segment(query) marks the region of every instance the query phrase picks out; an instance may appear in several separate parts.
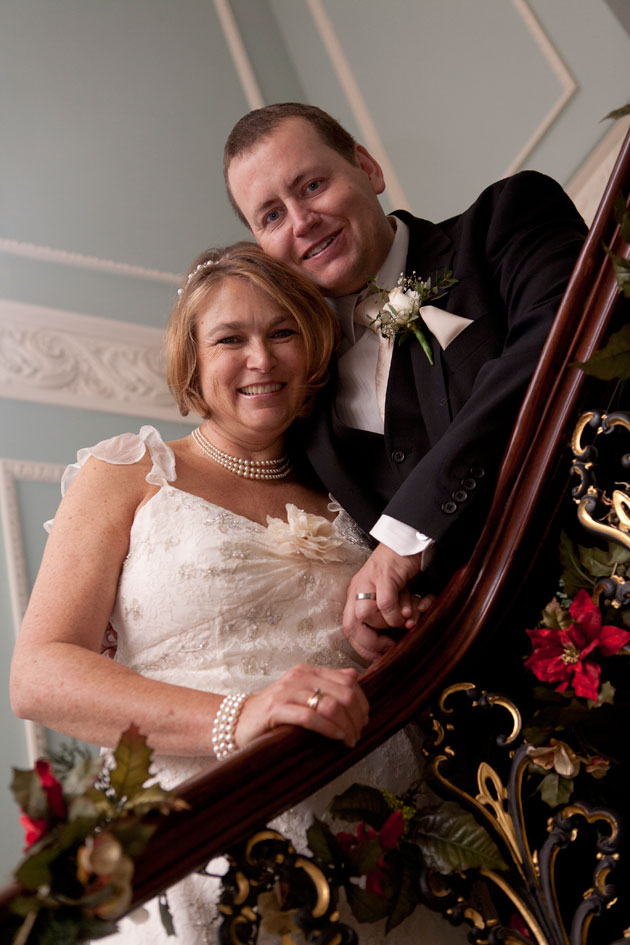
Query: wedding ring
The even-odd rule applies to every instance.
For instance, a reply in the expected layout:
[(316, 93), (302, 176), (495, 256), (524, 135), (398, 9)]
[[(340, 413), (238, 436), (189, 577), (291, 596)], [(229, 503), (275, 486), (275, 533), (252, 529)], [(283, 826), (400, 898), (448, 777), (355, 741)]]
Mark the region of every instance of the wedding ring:
[(357, 600), (376, 600), (376, 594), (373, 592), (360, 592), (355, 595)]
[(311, 696), (308, 698), (307, 703), (308, 707), (316, 711), (322, 694), (320, 688), (316, 687)]

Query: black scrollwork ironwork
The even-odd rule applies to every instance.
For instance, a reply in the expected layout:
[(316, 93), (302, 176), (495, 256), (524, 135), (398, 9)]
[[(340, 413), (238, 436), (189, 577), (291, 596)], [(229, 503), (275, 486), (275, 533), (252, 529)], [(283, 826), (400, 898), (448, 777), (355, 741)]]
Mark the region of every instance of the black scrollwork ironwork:
[[(568, 805), (547, 822), (546, 837), (543, 818), (534, 824), (530, 810), (525, 817), (526, 773), (531, 760), (529, 744), (522, 739), (520, 715), (515, 705), (505, 697), (481, 691), (468, 682), (451, 686), (443, 693), (436, 711), (430, 716), (425, 750), (429, 763), (428, 773), (440, 793), (453, 796), (487, 828), (503, 853), (508, 868), (504, 871), (481, 870), (479, 875), (488, 883), (493, 907), (485, 912), (480, 908), (474, 873), (458, 878), (455, 908), (451, 903), (442, 911), (453, 916), (453, 908), (472, 925), (468, 940), (483, 945), (567, 945), (585, 945), (589, 942), (603, 943), (601, 938), (588, 938), (591, 920), (615, 903), (616, 891), (609, 879), (619, 857), (619, 823), (612, 811), (576, 803)], [(462, 774), (461, 754), (458, 742), (459, 722), (464, 722), (459, 738), (467, 739), (472, 713), (499, 707), (506, 711), (511, 722), (511, 732), (495, 736), (492, 761), (481, 761), (476, 768), (475, 785), (461, 786)], [(596, 850), (590, 853), (588, 886), (571, 908), (571, 894), (575, 900), (575, 855), (583, 856), (582, 849), (571, 857), (571, 892), (568, 909), (561, 870), (562, 852), (576, 850), (578, 839), (590, 834)], [(620, 945), (629, 939), (623, 938), (610, 945)], [(452, 705), (457, 704), (457, 725)], [(432, 905), (439, 908), (437, 899)]]
[(255, 834), (247, 841), (231, 849), (228, 855), (229, 869), (224, 878), (219, 908), (222, 918), (219, 935), (220, 945), (253, 945), (257, 940), (261, 921), (285, 945), (295, 941), (292, 935), (299, 932), (310, 945), (357, 945), (357, 934), (352, 928), (340, 922), (337, 907), (337, 889), (332, 879), (311, 859), (297, 853), (291, 842), (276, 831), (264, 829)]

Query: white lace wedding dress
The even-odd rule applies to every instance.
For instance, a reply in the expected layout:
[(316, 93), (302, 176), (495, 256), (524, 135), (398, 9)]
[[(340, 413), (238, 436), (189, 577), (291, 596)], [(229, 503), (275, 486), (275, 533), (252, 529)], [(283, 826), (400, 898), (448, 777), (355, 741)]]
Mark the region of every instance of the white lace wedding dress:
[[(154, 428), (145, 425), (138, 436), (127, 433), (78, 452), (78, 462), (65, 471), (64, 490), (89, 455), (116, 464), (138, 462), (148, 448), (154, 465), (146, 480), (160, 489), (137, 513), (131, 531), (129, 550), (124, 562), (111, 621), (119, 636), (116, 659), (139, 673), (164, 682), (225, 694), (236, 691), (256, 692), (300, 661), (332, 667), (355, 665), (340, 627), (347, 583), (369, 554), (368, 544), (349, 516), (339, 509), (333, 523), (287, 505), (288, 522), (271, 519), (267, 527), (177, 488), (174, 456)], [(403, 731), (331, 783), (272, 823), (305, 851), (305, 833), (314, 813), (321, 817), (332, 797), (357, 780), (398, 792), (404, 790), (418, 775), (416, 755)], [(105, 939), (109, 943), (208, 945), (217, 943), (217, 881), (193, 874), (167, 892), (178, 939), (166, 938), (154, 902), (149, 904), (150, 918), (142, 924), (123, 919), (119, 935)], [(388, 943), (464, 943), (463, 930), (454, 930), (434, 914), (422, 908), (386, 939)], [(154, 756), (154, 769), (162, 785), (171, 788), (214, 762), (213, 757)], [(361, 945), (376, 945), (385, 941), (382, 925), (358, 925)]]

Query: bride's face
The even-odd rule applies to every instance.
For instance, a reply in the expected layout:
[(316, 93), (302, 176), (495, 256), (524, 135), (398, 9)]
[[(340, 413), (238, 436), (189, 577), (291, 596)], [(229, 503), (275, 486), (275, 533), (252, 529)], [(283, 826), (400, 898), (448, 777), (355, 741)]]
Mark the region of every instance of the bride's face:
[(267, 294), (244, 278), (227, 278), (217, 288), (197, 321), (198, 367), (202, 394), (209, 408), (208, 433), (214, 433), (216, 445), (220, 441), (261, 450), (273, 444), (284, 432), (297, 415), (303, 404), (307, 367), (303, 341), (296, 320)]

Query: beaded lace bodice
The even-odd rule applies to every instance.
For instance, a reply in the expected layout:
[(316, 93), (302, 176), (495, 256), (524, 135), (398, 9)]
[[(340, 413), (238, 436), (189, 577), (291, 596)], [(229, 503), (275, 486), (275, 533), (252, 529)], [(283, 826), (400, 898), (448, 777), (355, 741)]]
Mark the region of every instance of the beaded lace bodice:
[[(369, 543), (348, 515), (337, 507), (334, 522), (287, 505), (287, 522), (271, 518), (265, 526), (177, 488), (174, 456), (154, 428), (146, 426), (137, 435), (125, 434), (79, 452), (78, 461), (65, 472), (64, 490), (90, 455), (111, 463), (137, 463), (148, 449), (154, 464), (146, 480), (160, 488), (137, 512), (131, 529), (129, 549), (122, 569), (111, 623), (119, 634), (116, 659), (140, 673), (160, 681), (220, 693), (258, 691), (295, 664), (305, 662), (333, 667), (357, 665), (341, 629), (347, 584), (369, 555)], [(292, 838), (298, 847), (305, 848), (305, 834), (314, 814), (321, 817), (332, 796), (355, 781), (369, 782), (396, 792), (403, 790), (418, 776), (416, 755), (403, 731), (330, 784), (273, 822), (273, 826)], [(216, 883), (193, 875), (168, 891), (180, 942), (198, 945), (217, 941)], [(170, 788), (215, 762), (212, 757), (156, 756), (152, 765), (163, 786)], [(125, 920), (122, 935), (106, 941), (144, 945), (168, 942), (153, 903), (150, 921), (137, 927)], [(382, 943), (382, 930), (362, 928), (361, 941), (367, 945)], [(391, 945), (407, 940), (394, 934)]]

